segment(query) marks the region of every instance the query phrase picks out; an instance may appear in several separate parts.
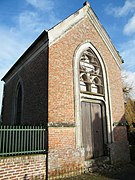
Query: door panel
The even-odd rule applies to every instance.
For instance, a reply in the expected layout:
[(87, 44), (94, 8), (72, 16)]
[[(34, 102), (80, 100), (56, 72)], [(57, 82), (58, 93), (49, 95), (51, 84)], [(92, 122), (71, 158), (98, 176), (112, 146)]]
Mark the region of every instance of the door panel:
[(100, 103), (84, 102), (84, 100), (81, 104), (82, 112), (82, 138), (83, 144), (85, 151), (85, 159), (87, 159), (99, 157), (103, 155), (104, 154), (103, 149), (103, 131), (102, 114), (102, 107)]
[(102, 109), (101, 104), (93, 103), (91, 103), (91, 116), (92, 126), (93, 142), (94, 146), (93, 144), (94, 147), (93, 148), (94, 157), (99, 157), (103, 155), (103, 125), (102, 120), (103, 122), (102, 113)]
[(92, 158), (93, 154), (92, 145), (92, 134), (91, 127), (92, 129), (91, 125), (90, 112), (90, 103), (84, 102), (82, 102), (82, 131), (83, 137), (82, 135), (83, 140), (83, 144), (85, 149), (85, 158), (88, 159)]

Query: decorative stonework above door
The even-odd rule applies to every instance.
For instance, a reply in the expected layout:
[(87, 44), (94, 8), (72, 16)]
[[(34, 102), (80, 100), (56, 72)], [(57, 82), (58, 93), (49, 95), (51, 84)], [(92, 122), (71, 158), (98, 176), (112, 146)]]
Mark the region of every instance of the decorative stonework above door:
[(83, 92), (88, 92), (94, 94), (104, 94), (103, 87), (103, 78), (101, 66), (99, 62), (97, 57), (91, 49), (90, 48), (86, 50), (82, 53), (80, 60), (80, 91)]

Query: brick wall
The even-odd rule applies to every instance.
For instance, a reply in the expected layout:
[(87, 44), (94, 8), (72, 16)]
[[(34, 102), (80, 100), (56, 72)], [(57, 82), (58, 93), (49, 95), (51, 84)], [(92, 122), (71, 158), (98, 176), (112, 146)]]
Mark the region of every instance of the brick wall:
[(58, 149), (65, 149), (69, 147), (73, 149), (75, 149), (75, 128), (73, 127), (49, 127), (49, 150), (53, 149), (57, 150)]
[[(48, 100), (49, 104), (48, 111), (48, 122), (56, 122), (60, 123), (62, 122), (71, 123), (76, 121), (74, 114), (75, 114), (74, 109), (75, 106), (74, 101), (74, 93), (73, 72), (74, 68), (73, 66), (74, 54), (77, 47), (82, 43), (86, 41), (90, 41), (98, 51), (103, 59), (106, 68), (107, 76), (109, 84), (110, 96), (110, 102), (112, 113), (112, 120), (117, 122), (123, 120), (124, 112), (124, 105), (122, 89), (121, 74), (120, 70), (116, 62), (112, 56), (110, 52), (100, 36), (87, 17), (86, 17), (69, 30), (61, 37), (54, 42), (52, 44), (49, 48), (49, 81)], [(50, 130), (49, 133), (49, 148), (51, 152), (50, 155), (52, 159), (50, 159), (50, 163), (55, 162), (53, 158), (53, 153), (57, 148), (57, 154), (59, 157), (59, 164), (63, 163), (63, 164), (68, 162), (66, 158), (68, 149), (67, 147), (69, 142), (69, 148), (70, 146), (70, 141), (64, 141), (65, 137), (62, 142), (61, 137), (63, 137), (62, 131), (64, 132), (64, 127), (61, 131), (58, 127), (57, 132)], [(126, 139), (126, 132), (125, 129), (120, 131), (121, 135), (115, 131), (113, 133), (114, 140), (117, 142), (124, 133)], [(74, 143), (76, 146), (75, 136), (75, 132), (74, 130), (72, 135)], [(70, 158), (70, 163), (74, 161), (72, 155)], [(71, 146), (75, 154), (76, 154), (75, 148)], [(64, 154), (58, 154), (63, 149)], [(70, 132), (66, 134), (70, 137)], [(118, 144), (118, 149), (120, 149), (120, 144)], [(112, 146), (112, 150), (116, 145)], [(127, 156), (128, 161), (130, 156)], [(127, 142), (125, 139), (125, 143), (127, 144)], [(58, 146), (56, 145), (58, 141)], [(125, 150), (127, 147), (125, 145)], [(115, 152), (117, 153), (117, 149)], [(83, 159), (83, 152), (82, 157)]]
[(60, 174), (62, 174), (61, 175), (67, 172), (69, 175), (70, 176), (71, 176), (70, 172), (72, 172), (72, 174), (80, 172), (81, 169), (83, 173), (84, 172), (83, 170), (84, 164), (84, 160), (81, 153), (79, 149), (74, 149), (70, 146), (62, 149), (54, 149), (49, 151), (49, 155), (48, 162), (49, 162), (48, 166), (49, 172), (48, 171), (49, 177), (57, 176), (55, 175)]
[(45, 177), (46, 171), (46, 159), (45, 155), (30, 155), (28, 156), (18, 156), (14, 157), (0, 158), (0, 180), (8, 180), (6, 179), (19, 180), (28, 179), (30, 180), (35, 179), (39, 179), (43, 177)]
[(3, 112), (3, 123), (8, 125), (14, 123), (14, 111), (15, 113), (14, 106), (15, 96), (17, 84), (19, 80), (21, 81), (23, 90), (23, 97), (22, 102), (23, 100), (22, 117), (22, 124), (32, 125), (37, 124), (41, 124), (47, 122), (47, 112), (48, 112), (47, 108), (48, 104), (47, 100), (48, 84), (47, 86), (48, 77), (48, 73), (47, 75), (48, 69), (48, 65), (47, 67), (48, 61), (47, 62), (48, 57), (48, 53), (47, 49), (41, 53), (26, 64), (24, 64), (20, 70), (12, 77), (12, 79), (5, 83), (5, 89), (4, 107)]
[(105, 64), (107, 73), (107, 77), (109, 81), (110, 97), (110, 102), (112, 110), (112, 115), (113, 121), (119, 121), (123, 118), (124, 114), (124, 104), (122, 90), (121, 73), (119, 68), (111, 54), (96, 30), (91, 23), (87, 17), (86, 17), (68, 31), (60, 38), (50, 46), (49, 51), (49, 106), (48, 110), (49, 116), (48, 122), (59, 122), (64, 121), (71, 122), (75, 122), (74, 113), (74, 95), (73, 72), (73, 59), (76, 48), (82, 43), (89, 40), (95, 47), (99, 52)]
[(49, 167), (48, 165), (49, 172), (49, 176), (55, 176), (56, 174), (57, 173), (61, 173), (60, 174), (69, 170), (70, 171), (76, 171), (80, 170), (83, 166), (84, 164), (84, 160), (82, 154), (80, 150), (76, 148), (75, 139), (75, 127), (49, 127), (48, 131), (49, 137), (48, 136), (49, 147), (49, 151), (48, 155), (49, 159), (48, 158)]

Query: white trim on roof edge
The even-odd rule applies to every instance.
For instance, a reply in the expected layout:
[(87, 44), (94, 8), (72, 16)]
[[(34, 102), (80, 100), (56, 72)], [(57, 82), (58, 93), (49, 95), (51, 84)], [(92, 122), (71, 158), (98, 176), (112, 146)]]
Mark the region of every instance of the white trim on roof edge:
[(86, 5), (70, 16), (66, 19), (55, 26), (49, 30), (48, 29), (49, 45), (50, 46), (54, 43), (63, 35), (77, 23), (81, 20), (86, 16), (88, 16), (91, 22), (94, 26), (101, 37), (112, 55), (116, 62), (119, 68), (120, 68), (120, 64), (122, 63), (122, 60), (120, 56), (114, 46), (110, 38), (107, 33), (103, 27), (100, 23), (94, 12), (90, 6), (91, 5), (87, 4)]
[(68, 30), (71, 29), (74, 25), (74, 24), (78, 23), (81, 19), (83, 19), (86, 14), (86, 12), (88, 8), (89, 7), (85, 6), (79, 10), (64, 20), (49, 30), (48, 29), (49, 45), (51, 45)]

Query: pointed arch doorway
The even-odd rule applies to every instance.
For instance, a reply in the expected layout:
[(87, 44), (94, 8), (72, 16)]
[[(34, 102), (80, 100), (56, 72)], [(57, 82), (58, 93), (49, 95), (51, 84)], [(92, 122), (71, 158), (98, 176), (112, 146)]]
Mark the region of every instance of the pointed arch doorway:
[(96, 50), (92, 44), (87, 42), (79, 47), (75, 56), (74, 73), (75, 96), (75, 108), (76, 126), (77, 124), (76, 131), (76, 138), (77, 146), (84, 148), (84, 155), (86, 160), (93, 158), (97, 158), (105, 155), (105, 146), (111, 139), (110, 135), (111, 129), (111, 124), (109, 116), (109, 106), (107, 82), (105, 70), (104, 65), (99, 54)]

